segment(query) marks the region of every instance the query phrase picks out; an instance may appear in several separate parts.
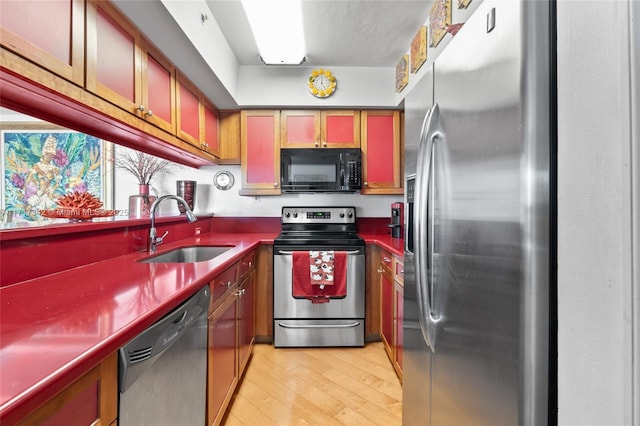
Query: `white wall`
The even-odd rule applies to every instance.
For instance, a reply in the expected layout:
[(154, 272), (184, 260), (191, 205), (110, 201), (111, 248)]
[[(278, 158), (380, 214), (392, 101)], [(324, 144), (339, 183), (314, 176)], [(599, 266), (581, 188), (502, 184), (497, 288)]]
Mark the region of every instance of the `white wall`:
[[(249, 217), (280, 217), (282, 206), (289, 205), (345, 205), (357, 207), (357, 217), (389, 217), (391, 212), (391, 203), (402, 201), (403, 196), (346, 194), (286, 194), (278, 196), (242, 196), (238, 194), (241, 184), (241, 175), (240, 166), (234, 165), (209, 166), (196, 169), (180, 166), (173, 169), (172, 173), (155, 182), (152, 186), (157, 195), (176, 194), (176, 180), (195, 180), (197, 184), (195, 211), (203, 213), (212, 213), (216, 216)], [(137, 181), (127, 174), (116, 170), (115, 210), (128, 210), (128, 196), (137, 193)], [(215, 188), (213, 184), (213, 177), (218, 170), (227, 170), (233, 173), (235, 180), (235, 184), (230, 190), (224, 191)], [(160, 214), (178, 213), (176, 202), (167, 201), (160, 205)]]
[(632, 337), (631, 295), (631, 191), (630, 156), (632, 145), (630, 130), (629, 1), (577, 1), (559, 0), (558, 5), (558, 105), (559, 110), (558, 175), (558, 348), (559, 423), (565, 425), (615, 425), (632, 424), (631, 413), (632, 392), (630, 386), (632, 374), (630, 341)]

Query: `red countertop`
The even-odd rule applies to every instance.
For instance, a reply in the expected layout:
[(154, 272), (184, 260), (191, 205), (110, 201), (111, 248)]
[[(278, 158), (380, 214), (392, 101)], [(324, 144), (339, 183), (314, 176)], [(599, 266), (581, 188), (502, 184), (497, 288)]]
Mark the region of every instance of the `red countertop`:
[[(139, 263), (149, 254), (138, 252), (119, 256), (0, 288), (0, 424), (12, 424), (23, 418), (189, 297), (259, 244), (272, 244), (278, 233), (269, 228), (267, 232), (243, 232), (232, 228), (233, 233), (213, 232), (161, 245), (157, 254), (181, 247), (195, 245), (234, 246), (229, 251), (210, 261), (180, 264), (172, 263)], [(361, 229), (360, 236), (369, 244), (375, 244), (399, 256), (403, 255), (403, 240), (392, 238), (388, 232), (377, 232), (373, 229)]]
[(370, 233), (359, 233), (360, 237), (364, 239), (367, 244), (373, 244), (377, 245), (386, 250), (398, 256), (403, 256), (404, 252), (404, 239), (392, 238), (390, 234)]
[(234, 246), (228, 252), (209, 261), (182, 264), (140, 263), (139, 259), (147, 257), (146, 253), (128, 254), (0, 288), (0, 424), (13, 424), (42, 404), (204, 286), (219, 273), (231, 266), (247, 252), (260, 244), (272, 244), (277, 233), (243, 233), (225, 234), (216, 232), (165, 244), (158, 248), (158, 253), (185, 246), (198, 245)]

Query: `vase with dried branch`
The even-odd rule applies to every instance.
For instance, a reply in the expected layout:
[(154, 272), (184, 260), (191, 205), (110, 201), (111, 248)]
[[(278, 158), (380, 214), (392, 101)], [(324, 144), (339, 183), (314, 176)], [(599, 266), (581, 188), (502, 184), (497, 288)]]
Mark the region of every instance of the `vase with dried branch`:
[(138, 194), (129, 196), (129, 217), (136, 218), (142, 218), (149, 217), (151, 206), (156, 199), (156, 197), (150, 194), (150, 187), (153, 180), (158, 177), (168, 174), (174, 165), (172, 162), (144, 153), (138, 151), (118, 149), (115, 160), (115, 167), (132, 175), (138, 180)]

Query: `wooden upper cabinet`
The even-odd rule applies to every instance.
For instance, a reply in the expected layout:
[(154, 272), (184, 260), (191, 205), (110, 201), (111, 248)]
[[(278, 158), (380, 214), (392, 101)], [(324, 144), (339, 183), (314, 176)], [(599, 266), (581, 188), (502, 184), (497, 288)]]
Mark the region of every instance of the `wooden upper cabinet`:
[(241, 114), (240, 111), (219, 111), (219, 144), (220, 148), (219, 157), (219, 164), (241, 164), (240, 133), (240, 118)]
[(320, 115), (320, 111), (290, 110), (281, 110), (280, 122), (281, 148), (316, 148), (321, 146)]
[(314, 111), (310, 110), (286, 110), (281, 112), (281, 148), (360, 148), (360, 130), (359, 111), (347, 110)]
[(200, 94), (196, 87), (182, 75), (178, 72), (177, 85), (177, 115), (178, 137), (188, 142), (197, 147), (201, 147), (202, 141), (200, 134), (201, 126), (201, 116), (203, 115), (201, 111)]
[(242, 187), (239, 195), (277, 195), (281, 194), (280, 179), (280, 112), (268, 110), (243, 110), (241, 114), (241, 155)]
[(363, 183), (362, 194), (403, 194), (402, 175), (402, 152), (400, 132), (400, 115), (399, 111), (370, 110), (361, 112), (361, 119), (362, 137), (361, 142), (363, 169)]
[(80, 86), (84, 86), (84, 58), (85, 44), (84, 40), (85, 24), (85, 7), (84, 0), (34, 1), (2, 1), (0, 17), (0, 45), (12, 51), (34, 63)]
[(177, 77), (177, 102), (176, 106), (177, 116), (177, 136), (206, 152), (218, 156), (220, 151), (219, 140), (219, 133), (218, 112), (216, 109), (187, 78), (178, 72)]
[(219, 122), (218, 110), (208, 101), (203, 98), (202, 100), (203, 106), (202, 110), (205, 118), (201, 121), (204, 128), (200, 130), (204, 135), (202, 149), (220, 158)]
[(360, 112), (351, 110), (329, 110), (321, 112), (321, 146), (325, 148), (361, 148)]
[(136, 114), (142, 104), (141, 75), (142, 64), (140, 42), (140, 35), (136, 28), (125, 19), (110, 2), (90, 0), (87, 4), (87, 27), (86, 34), (87, 48), (86, 67), (87, 71), (86, 82), (86, 89), (130, 112)]
[(176, 99), (176, 67), (169, 61), (156, 49), (149, 44), (144, 42), (142, 52), (141, 82), (142, 96), (141, 104), (138, 108), (137, 113), (158, 127), (172, 134), (176, 134), (176, 113), (175, 109)]

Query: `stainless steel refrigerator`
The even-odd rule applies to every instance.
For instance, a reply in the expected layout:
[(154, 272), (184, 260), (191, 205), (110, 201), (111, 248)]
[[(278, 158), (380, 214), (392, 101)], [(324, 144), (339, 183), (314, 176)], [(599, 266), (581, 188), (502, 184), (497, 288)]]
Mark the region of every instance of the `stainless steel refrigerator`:
[(484, 1), (477, 9), (405, 99), (406, 207), (404, 319), (403, 332), (403, 425), (540, 425), (554, 422), (555, 350), (555, 189), (555, 3), (544, 1)]

